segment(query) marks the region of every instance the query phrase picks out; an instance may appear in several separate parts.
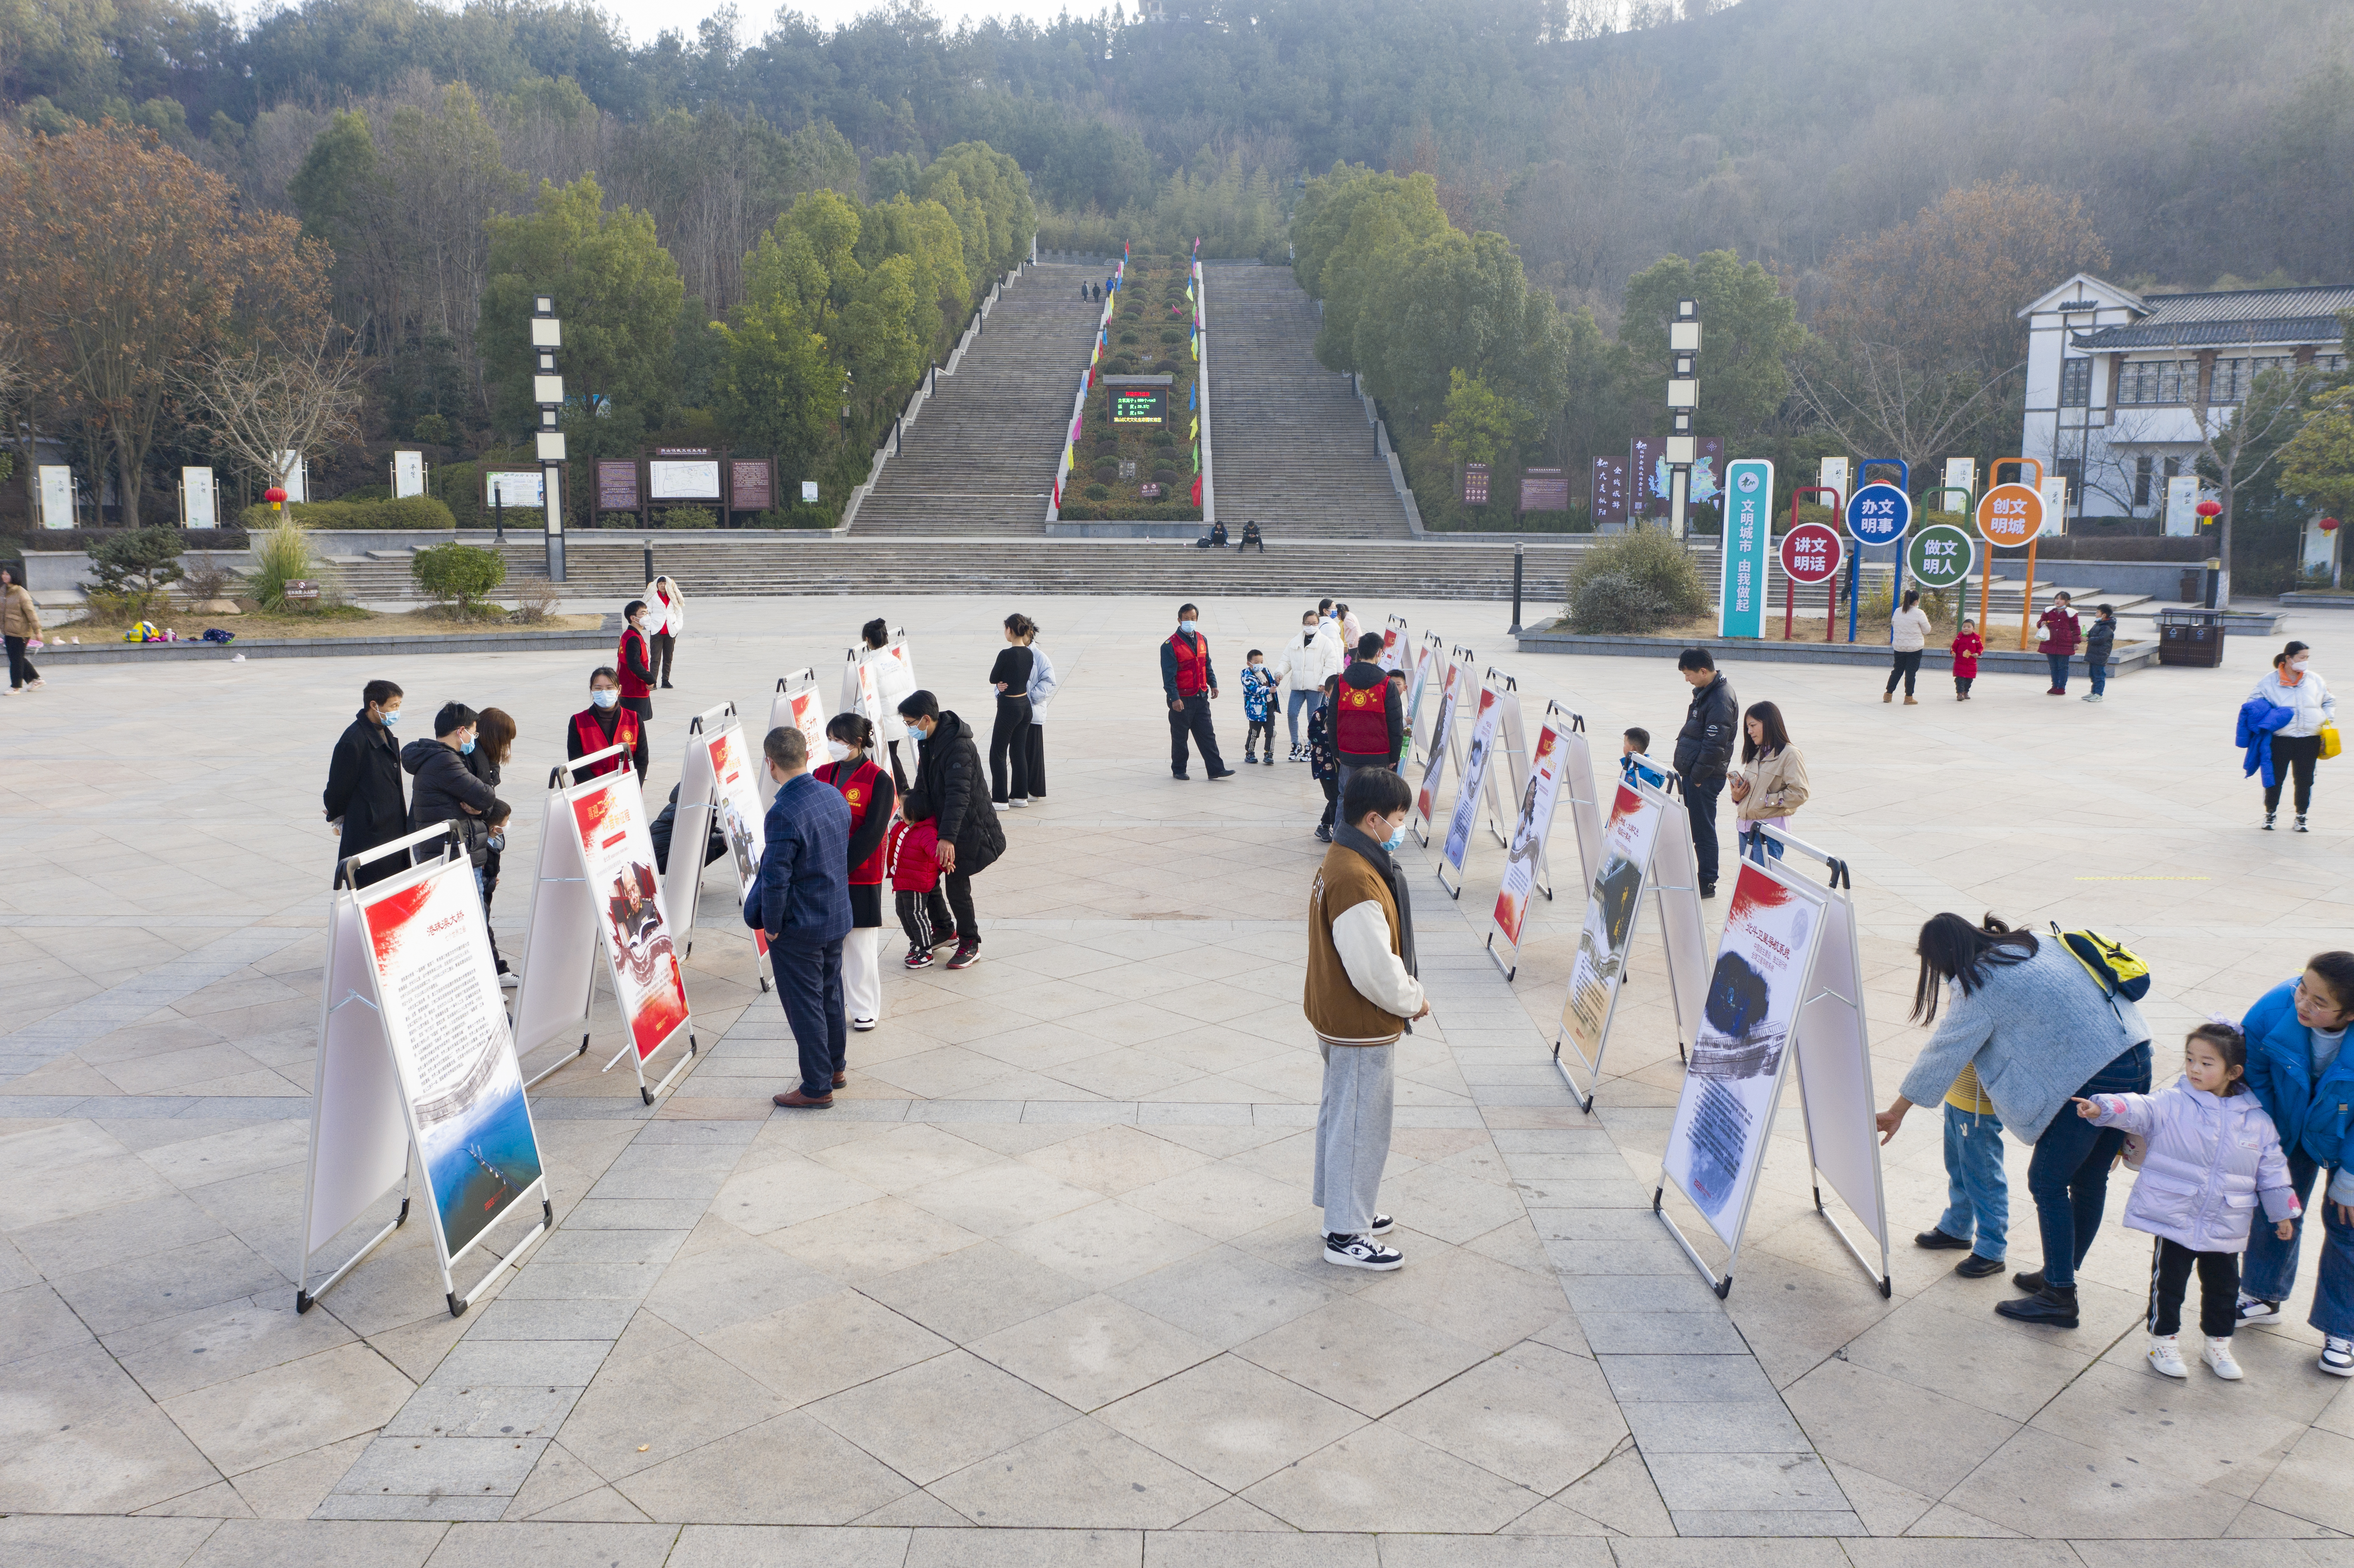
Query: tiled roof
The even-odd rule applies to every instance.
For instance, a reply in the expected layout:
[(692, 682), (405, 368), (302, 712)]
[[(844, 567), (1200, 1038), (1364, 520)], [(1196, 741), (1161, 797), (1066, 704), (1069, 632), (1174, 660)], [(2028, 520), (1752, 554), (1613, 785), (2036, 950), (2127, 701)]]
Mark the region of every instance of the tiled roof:
[(2135, 323), (2073, 334), (2074, 346), (2095, 350), (2165, 347), (2221, 347), (2335, 342), (2346, 334), (2339, 313), (2354, 310), (2354, 284), (2278, 290), (2257, 290), (2151, 296), (2151, 312)]

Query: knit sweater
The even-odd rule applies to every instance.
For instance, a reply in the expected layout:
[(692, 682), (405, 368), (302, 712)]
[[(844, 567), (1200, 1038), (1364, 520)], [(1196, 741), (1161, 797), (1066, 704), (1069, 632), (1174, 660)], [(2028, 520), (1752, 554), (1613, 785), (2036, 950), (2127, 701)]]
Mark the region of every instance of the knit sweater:
[(1900, 1094), (1914, 1104), (1935, 1105), (1945, 1097), (1965, 1065), (1975, 1066), (1982, 1090), (2007, 1128), (2024, 1143), (2035, 1143), (2056, 1113), (2073, 1112), (2068, 1102), (2105, 1064), (2150, 1036), (2135, 1003), (2119, 997), (2113, 1002), (2056, 939), (2046, 936), (2033, 956), (2017, 964), (1988, 968), (1974, 995), (1949, 981), (1937, 1026), (1900, 1086)]

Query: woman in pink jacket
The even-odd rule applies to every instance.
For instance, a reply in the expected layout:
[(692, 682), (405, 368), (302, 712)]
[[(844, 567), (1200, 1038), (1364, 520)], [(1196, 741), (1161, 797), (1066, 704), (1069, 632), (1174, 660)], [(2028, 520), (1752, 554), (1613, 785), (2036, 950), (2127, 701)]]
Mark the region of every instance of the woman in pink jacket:
[(2238, 1029), (2221, 1021), (2200, 1025), (2188, 1035), (2183, 1077), (2151, 1095), (2105, 1093), (2074, 1100), (2079, 1116), (2103, 1126), (2122, 1128), (2141, 1146), (2140, 1176), (2126, 1206), (2125, 1225), (2156, 1235), (2147, 1356), (2155, 1371), (2178, 1380), (2188, 1375), (2178, 1344), (2180, 1310), (2194, 1266), (2201, 1282), (2202, 1359), (2220, 1378), (2235, 1381), (2243, 1377), (2229, 1343), (2237, 1321), (2238, 1263), (2258, 1203), (2285, 1240), (2299, 1205), (2275, 1127), (2245, 1083), (2246, 1041)]

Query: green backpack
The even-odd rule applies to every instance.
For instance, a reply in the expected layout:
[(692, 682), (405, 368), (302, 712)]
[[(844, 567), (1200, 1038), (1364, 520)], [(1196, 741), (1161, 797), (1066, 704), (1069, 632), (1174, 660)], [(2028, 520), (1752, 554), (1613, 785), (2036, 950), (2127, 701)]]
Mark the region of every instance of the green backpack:
[(2137, 1002), (2147, 995), (2152, 980), (2148, 965), (2124, 944), (2088, 928), (2063, 931), (2053, 922), (2051, 929), (2111, 1001), (2119, 997)]

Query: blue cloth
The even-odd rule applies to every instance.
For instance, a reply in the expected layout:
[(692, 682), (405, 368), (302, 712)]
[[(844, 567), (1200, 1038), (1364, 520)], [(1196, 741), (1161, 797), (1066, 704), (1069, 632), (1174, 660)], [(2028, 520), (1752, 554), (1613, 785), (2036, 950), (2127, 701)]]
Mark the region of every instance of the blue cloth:
[[(2070, 1107), (2039, 1131), (2027, 1181), (2037, 1212), (2046, 1284), (2054, 1287), (2070, 1288), (2103, 1220), (2109, 1169), (2126, 1139), (2123, 1129), (2085, 1121)], [(2147, 1040), (2114, 1058), (2074, 1092), (2087, 1098), (2101, 1093), (2147, 1093), (2151, 1080), (2151, 1051)], [(1996, 1099), (1997, 1090), (1981, 1067), (1981, 1085), (1989, 1099)], [(2046, 952), (2058, 946), (2047, 941)]]
[(1265, 723), (1270, 720), (1269, 702), (1276, 684), (1263, 667), (1246, 664), (1241, 675), (1242, 695), (1246, 719), (1255, 723)]
[(2312, 1032), (2296, 1019), (2294, 997), (2296, 980), (2290, 979), (2270, 991), (2244, 1014), (2241, 1027), (2248, 1042), (2247, 1081), (2277, 1129), (2293, 1163), (2299, 1155), (2314, 1166), (2344, 1172), (2354, 1165), (2354, 1054), (2342, 1051), (2317, 1080), (2313, 1070)]
[(2274, 768), (2270, 741), (2273, 733), (2295, 721), (2295, 710), (2273, 703), (2258, 694), (2244, 701), (2238, 712), (2233, 744), (2243, 749), (2243, 777), (2261, 771), (2264, 787), (2275, 788), (2278, 782)]
[(1767, 836), (1756, 823), (1742, 824), (1737, 831), (1737, 841), (1741, 853), (1757, 863), (1764, 864), (1769, 857), (1777, 861), (1784, 858), (1785, 852), (1781, 842)]
[(1655, 769), (1638, 765), (1631, 754), (1622, 754), (1618, 761), (1623, 780), (1630, 785), (1639, 779), (1656, 788), (1664, 789), (1667, 776)]
[(2313, 1304), (2307, 1322), (2324, 1334), (2339, 1338), (2354, 1338), (2354, 1227), (2341, 1222), (2333, 1204), (2323, 1204), (2324, 1247)]
[(1948, 1103), (1944, 1105), (1944, 1163), (1948, 1178), (1949, 1203), (1936, 1228), (1948, 1235), (1974, 1242), (1973, 1252), (1978, 1255), (1999, 1262), (2007, 1255), (2008, 1195), (1999, 1118), (1996, 1115), (1977, 1113)]
[(765, 928), (772, 944), (813, 947), (840, 942), (852, 929), (854, 918), (848, 890), (848, 843), (852, 820), (850, 808), (840, 791), (805, 772), (787, 781), (779, 789), (764, 820), (766, 844), (757, 885), (745, 902), (746, 923)]
[(822, 943), (780, 943), (771, 947), (769, 955), (780, 1001), (797, 1044), (802, 1093), (812, 1099), (832, 1097), (834, 1076), (845, 1070), (847, 1029), (843, 975), (843, 939)]
[(2069, 674), (2070, 657), (2064, 653), (2051, 653), (2046, 656), (2053, 691), (2064, 693)]

